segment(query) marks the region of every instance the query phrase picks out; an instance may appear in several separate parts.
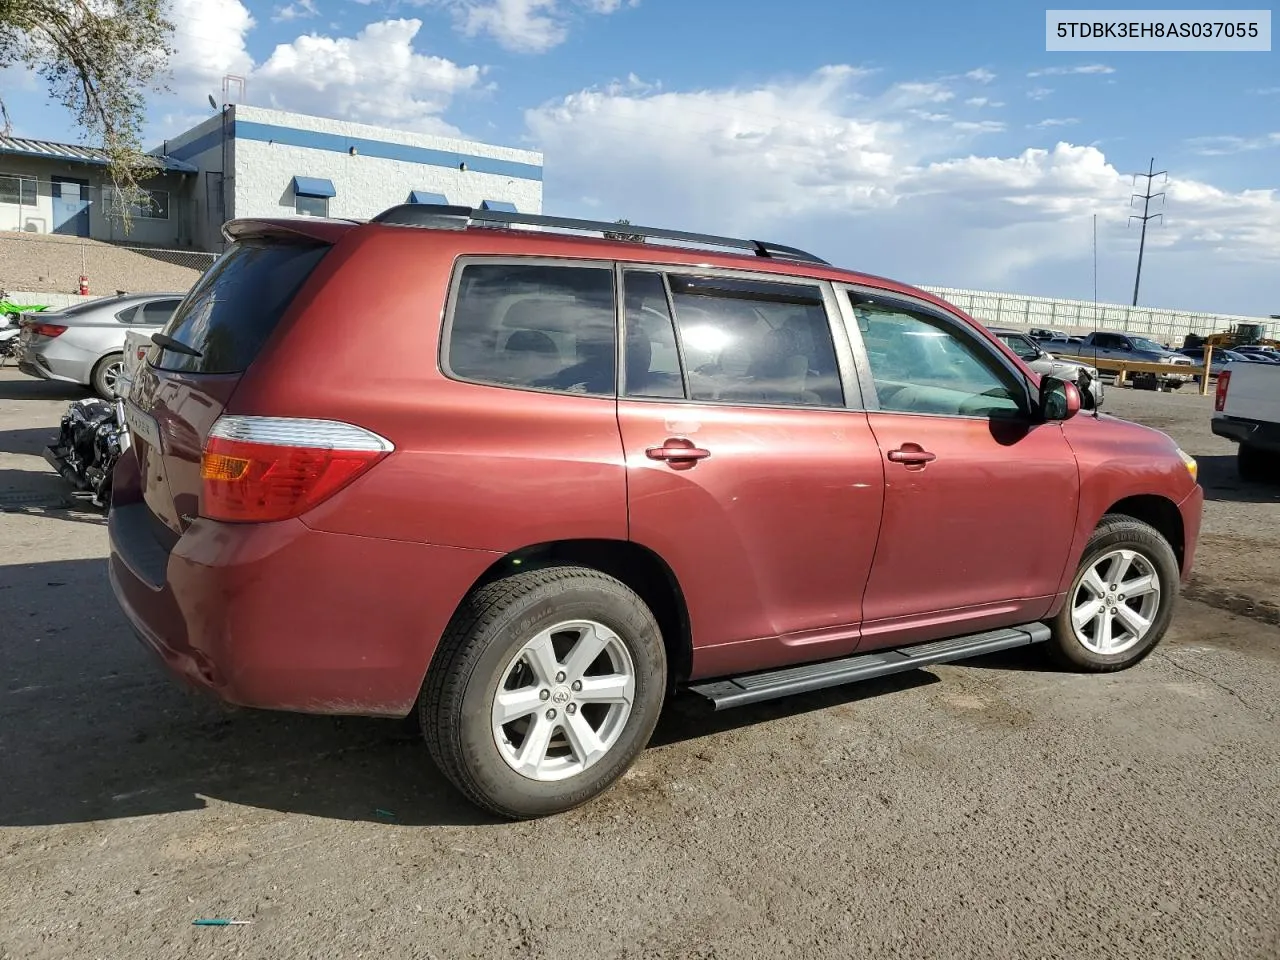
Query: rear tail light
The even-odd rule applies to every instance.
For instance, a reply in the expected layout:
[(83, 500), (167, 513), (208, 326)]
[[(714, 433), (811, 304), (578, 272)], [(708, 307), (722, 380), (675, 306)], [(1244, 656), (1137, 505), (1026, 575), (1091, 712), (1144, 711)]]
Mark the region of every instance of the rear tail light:
[(391, 442), (361, 427), (336, 421), (269, 417), (223, 416), (215, 423), (204, 446), (201, 467), (201, 515), (210, 519), (234, 522), (270, 522), (299, 516), (335, 494), (394, 450)]
[(59, 336), (67, 330), (67, 326), (48, 323), (39, 322), (32, 324), (32, 334), (53, 338)]
[(1220, 412), (1224, 410), (1228, 391), (1231, 374), (1229, 370), (1224, 370), (1218, 377), (1216, 387), (1214, 411)]

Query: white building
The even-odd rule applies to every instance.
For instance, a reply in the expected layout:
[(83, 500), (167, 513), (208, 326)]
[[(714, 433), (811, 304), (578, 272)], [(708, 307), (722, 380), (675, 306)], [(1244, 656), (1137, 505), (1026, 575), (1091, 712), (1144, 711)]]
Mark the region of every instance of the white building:
[(208, 250), (221, 249), (220, 224), (237, 217), (312, 215), (366, 219), (391, 206), (409, 202), (441, 203), (541, 213), (543, 157), (537, 152), (232, 104), (200, 125), (163, 144), (154, 154), (197, 169), (193, 192), (193, 245)]

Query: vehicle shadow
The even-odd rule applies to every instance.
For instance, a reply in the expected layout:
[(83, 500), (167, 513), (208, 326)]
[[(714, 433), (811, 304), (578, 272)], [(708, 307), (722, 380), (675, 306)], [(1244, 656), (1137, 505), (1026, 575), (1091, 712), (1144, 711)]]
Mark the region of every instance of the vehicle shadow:
[(41, 456), (45, 447), (54, 441), (58, 434), (58, 426), (50, 427), (0, 430), (0, 454), (22, 454), (36, 456)]
[[(464, 800), (436, 770), (421, 739), (405, 739), (403, 725), (393, 721), (226, 710), (177, 688), (133, 637), (116, 608), (102, 559), (7, 566), (0, 573), (0, 661), (7, 665), (0, 683), (0, 761), (5, 789), (0, 792), (0, 826), (55, 825), (201, 809), (211, 799), (272, 810), (335, 819), (405, 825), (480, 825), (498, 822)], [(718, 713), (692, 695), (677, 696), (664, 712), (651, 746), (660, 747), (937, 682), (932, 674), (919, 672)]]
[(31, 377), (0, 378), (0, 400), (72, 400), (81, 399), (93, 395), (88, 388), (66, 382), (44, 380)]
[(1241, 480), (1238, 473), (1235, 455), (1212, 455), (1208, 456), (1196, 456), (1199, 470), (1199, 480), (1207, 501), (1245, 503), (1280, 503), (1280, 476), (1275, 477), (1271, 483), (1261, 483)]

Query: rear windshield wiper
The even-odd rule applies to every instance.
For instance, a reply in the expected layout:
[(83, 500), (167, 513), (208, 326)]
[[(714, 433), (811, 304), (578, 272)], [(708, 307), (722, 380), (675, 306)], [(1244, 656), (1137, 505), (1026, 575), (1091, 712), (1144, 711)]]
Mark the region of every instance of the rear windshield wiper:
[(182, 354), (202, 359), (203, 354), (198, 350), (163, 333), (156, 332), (151, 335), (151, 341), (165, 349)]

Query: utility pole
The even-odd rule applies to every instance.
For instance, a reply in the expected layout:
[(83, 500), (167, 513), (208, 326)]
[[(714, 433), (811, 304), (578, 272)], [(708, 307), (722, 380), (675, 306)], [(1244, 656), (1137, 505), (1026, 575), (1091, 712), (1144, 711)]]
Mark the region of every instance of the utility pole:
[(1148, 174), (1133, 174), (1133, 184), (1140, 177), (1146, 179), (1146, 189), (1144, 193), (1131, 195), (1131, 207), (1134, 200), (1140, 198), (1144, 200), (1143, 212), (1142, 216), (1132, 215), (1128, 218), (1130, 222), (1134, 219), (1139, 219), (1142, 225), (1133, 299), (1132, 305), (1137, 307), (1147, 224), (1149, 220), (1162, 218), (1162, 213), (1149, 214), (1149, 205), (1152, 200), (1158, 198), (1163, 200), (1165, 196), (1164, 192), (1156, 193), (1151, 193), (1154, 177), (1163, 177), (1167, 180), (1167, 171), (1154, 172), (1154, 157), (1149, 164)]

